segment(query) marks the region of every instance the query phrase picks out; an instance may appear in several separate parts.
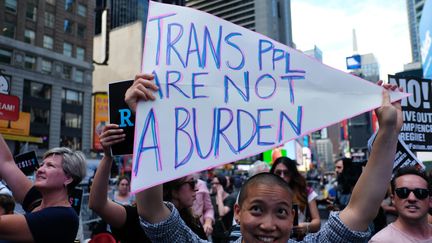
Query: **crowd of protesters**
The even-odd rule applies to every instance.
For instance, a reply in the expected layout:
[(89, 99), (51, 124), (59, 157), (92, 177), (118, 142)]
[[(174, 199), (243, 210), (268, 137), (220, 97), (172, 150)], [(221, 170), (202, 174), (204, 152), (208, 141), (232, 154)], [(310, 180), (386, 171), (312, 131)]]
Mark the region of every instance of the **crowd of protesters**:
[[(400, 102), (390, 103), (388, 91), (383, 91), (383, 103), (376, 111), (380, 127), (366, 166), (360, 166), (347, 157), (335, 161), (335, 180), (328, 180), (329, 186), (324, 185), (323, 176), (312, 166), (308, 175), (298, 172), (296, 161), (278, 154), (273, 156), (271, 166), (261, 161), (255, 162), (248, 171), (242, 173), (218, 168), (182, 177), (131, 195), (129, 177), (123, 175), (117, 178), (117, 188), (113, 196), (108, 195), (111, 168), (113, 164), (111, 146), (125, 139), (124, 131), (117, 124), (107, 124), (99, 136), (104, 152), (93, 179), (89, 200), (89, 208), (99, 215), (104, 224), (103, 230), (94, 234), (89, 242), (201, 242), (340, 242), (432, 242), (432, 228), (430, 216), (432, 201), (431, 177), (416, 168), (402, 168), (390, 181), (398, 136), (402, 123)], [(85, 175), (86, 168), (84, 154), (63, 147), (49, 150), (43, 157), (43, 163), (36, 173), (34, 185), (18, 168), (6, 143), (0, 134), (0, 176), (6, 185), (0, 184), (0, 242), (74, 242), (78, 229), (79, 218), (70, 205), (68, 195), (80, 182)], [(126, 93), (125, 100), (134, 112), (139, 100), (154, 101), (153, 92), (157, 89), (152, 80), (152, 75), (142, 74), (136, 76), (134, 83)], [(317, 205), (325, 205), (327, 210), (332, 211), (324, 224)], [(319, 180), (321, 177), (320, 193), (308, 183), (307, 179)], [(15, 202), (23, 206), (26, 215), (14, 213)], [(396, 85), (382, 84), (385, 89), (396, 90)]]

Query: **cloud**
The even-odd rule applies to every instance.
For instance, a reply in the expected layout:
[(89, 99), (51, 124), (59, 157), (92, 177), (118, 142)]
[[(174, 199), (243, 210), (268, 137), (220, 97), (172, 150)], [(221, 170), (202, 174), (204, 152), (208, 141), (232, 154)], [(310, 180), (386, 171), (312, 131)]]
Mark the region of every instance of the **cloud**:
[(406, 7), (403, 1), (385, 0), (378, 1), (374, 0), (355, 1), (351, 0), (329, 0), (325, 1), (313, 0), (292, 0), (291, 6), (293, 33), (293, 39), (298, 49), (303, 50), (313, 49), (314, 44), (323, 51), (323, 63), (341, 70), (346, 71), (345, 58), (353, 54), (352, 28), (356, 29), (358, 48), (358, 54), (373, 53), (378, 60), (380, 67), (381, 79), (387, 79), (387, 75), (402, 71), (404, 64), (411, 62), (411, 52), (406, 11)]

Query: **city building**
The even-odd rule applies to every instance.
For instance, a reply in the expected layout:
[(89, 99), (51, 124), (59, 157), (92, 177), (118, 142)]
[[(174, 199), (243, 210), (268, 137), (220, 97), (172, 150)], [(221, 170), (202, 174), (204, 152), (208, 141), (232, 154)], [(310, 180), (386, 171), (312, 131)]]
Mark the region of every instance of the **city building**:
[(291, 19), (291, 13), (290, 0), (276, 0), (272, 1), (252, 0), (216, 0), (212, 1), (196, 0), (186, 0), (185, 5), (189, 7), (204, 11), (243, 27), (255, 31), (289, 46), (293, 47)]
[(317, 156), (317, 160), (320, 165), (320, 167), (326, 170), (330, 171), (334, 170), (334, 165), (333, 160), (334, 162), (333, 149), (333, 145), (331, 140), (327, 138), (326, 139), (322, 139), (316, 140), (315, 147), (316, 145)]
[[(93, 64), (94, 1), (76, 0), (57, 1), (53, 0), (29, 0), (25, 1), (11, 0), (0, 1), (0, 68), (3, 74), (10, 82), (10, 95), (18, 96), (20, 100), (20, 109), (24, 115), (20, 116), (20, 124), (29, 123), (29, 131), (23, 133), (10, 129), (15, 123), (7, 122), (7, 128), (0, 128), (10, 147), (17, 153), (24, 148), (34, 148), (39, 155), (50, 148), (58, 146), (65, 146), (81, 150), (86, 153), (90, 152), (92, 71)], [(30, 114), (28, 118), (25, 114)]]
[(406, 0), (407, 6), (408, 23), (409, 27), (411, 47), (412, 57), (412, 62), (421, 62), (421, 50), (420, 52), (421, 46), (419, 36), (419, 25), (425, 0)]

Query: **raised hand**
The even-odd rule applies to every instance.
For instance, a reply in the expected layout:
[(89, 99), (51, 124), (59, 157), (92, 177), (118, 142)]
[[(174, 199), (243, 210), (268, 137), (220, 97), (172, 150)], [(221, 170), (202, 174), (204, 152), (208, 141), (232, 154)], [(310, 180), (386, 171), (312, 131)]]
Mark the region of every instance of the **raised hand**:
[(158, 86), (153, 82), (152, 81), (155, 77), (151, 74), (137, 74), (134, 81), (133, 85), (126, 91), (125, 96), (125, 101), (128, 105), (131, 110), (135, 113), (137, 105), (139, 100), (155, 100), (155, 96), (154, 96), (153, 92), (158, 90)]

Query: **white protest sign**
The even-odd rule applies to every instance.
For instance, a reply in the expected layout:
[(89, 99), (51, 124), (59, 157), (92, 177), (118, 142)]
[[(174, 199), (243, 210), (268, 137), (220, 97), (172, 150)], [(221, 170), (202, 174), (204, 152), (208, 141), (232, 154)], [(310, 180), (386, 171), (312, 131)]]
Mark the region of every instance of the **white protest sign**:
[[(382, 88), (369, 82), (326, 66), (297, 51), (257, 33), (238, 26), (209, 14), (189, 8), (150, 2), (145, 41), (142, 73), (154, 73), (159, 90), (156, 94), (157, 100), (153, 102), (140, 102), (136, 111), (135, 136), (132, 175), (132, 191), (137, 191), (199, 171), (251, 156), (277, 146), (295, 138), (380, 106)], [(395, 91), (392, 95), (392, 100), (400, 99), (406, 95)]]

